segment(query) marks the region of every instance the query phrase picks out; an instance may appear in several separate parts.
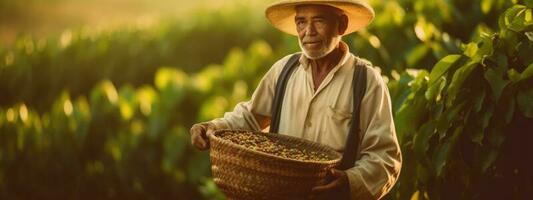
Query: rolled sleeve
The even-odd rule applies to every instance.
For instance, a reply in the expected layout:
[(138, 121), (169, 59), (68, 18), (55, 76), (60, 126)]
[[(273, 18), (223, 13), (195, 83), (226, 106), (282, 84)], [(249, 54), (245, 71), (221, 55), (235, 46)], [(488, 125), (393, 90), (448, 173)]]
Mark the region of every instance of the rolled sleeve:
[(251, 130), (255, 131), (260, 129), (258, 123), (252, 113), (250, 107), (250, 101), (242, 102), (237, 104), (232, 112), (226, 112), (222, 118), (218, 118), (211, 121), (211, 123), (215, 124), (216, 129), (236, 129)]
[(389, 192), (396, 181), (400, 172), (402, 159), (400, 149), (396, 135), (392, 114), (390, 96), (386, 85), (377, 71), (371, 68), (367, 68), (367, 91), (362, 101), (361, 114), (361, 129), (362, 137), (359, 154), (359, 160), (356, 161), (355, 166), (346, 171), (349, 181), (352, 199), (379, 199)]
[(226, 112), (222, 118), (217, 118), (209, 122), (215, 125), (217, 129), (238, 129), (245, 130), (260, 131), (261, 127), (253, 115), (259, 115), (269, 117), (271, 116), (271, 107), (275, 91), (275, 87), (279, 74), (291, 55), (288, 55), (275, 63), (265, 75), (264, 75), (249, 101), (238, 103), (231, 112)]

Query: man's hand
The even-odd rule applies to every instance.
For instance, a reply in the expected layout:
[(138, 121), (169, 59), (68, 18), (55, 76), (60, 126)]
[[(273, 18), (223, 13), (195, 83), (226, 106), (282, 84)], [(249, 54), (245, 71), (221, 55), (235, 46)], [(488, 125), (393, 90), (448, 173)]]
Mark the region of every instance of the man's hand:
[(209, 148), (209, 142), (208, 135), (212, 133), (214, 131), (215, 127), (214, 125), (208, 122), (204, 122), (202, 123), (195, 124), (191, 127), (190, 132), (191, 138), (191, 142), (194, 146), (200, 150), (205, 150)]
[(326, 184), (324, 185), (317, 186), (312, 189), (310, 199), (350, 199), (350, 192), (348, 178), (345, 172), (340, 170), (334, 169), (330, 169), (332, 170), (328, 171), (327, 180)]

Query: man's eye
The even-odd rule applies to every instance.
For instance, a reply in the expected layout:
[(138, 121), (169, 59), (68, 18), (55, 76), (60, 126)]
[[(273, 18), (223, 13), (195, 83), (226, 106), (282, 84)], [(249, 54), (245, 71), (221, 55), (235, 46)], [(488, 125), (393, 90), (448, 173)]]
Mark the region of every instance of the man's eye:
[(302, 28), (305, 27), (305, 22), (301, 21), (297, 21), (296, 24), (298, 28)]
[(326, 21), (322, 19), (318, 19), (314, 21), (316, 22), (315, 23), (323, 24), (327, 22)]

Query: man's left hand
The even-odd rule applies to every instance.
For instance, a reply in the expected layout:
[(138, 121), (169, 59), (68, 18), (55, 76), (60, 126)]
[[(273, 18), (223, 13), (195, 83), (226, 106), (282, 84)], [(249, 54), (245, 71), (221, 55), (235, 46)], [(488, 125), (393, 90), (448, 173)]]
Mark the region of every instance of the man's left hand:
[(330, 169), (332, 170), (328, 171), (327, 180), (328, 180), (325, 185), (320, 185), (312, 188), (310, 199), (320, 199), (324, 198), (331, 199), (332, 195), (337, 196), (342, 196), (349, 195), (349, 185), (348, 178), (345, 172), (340, 170), (334, 169)]

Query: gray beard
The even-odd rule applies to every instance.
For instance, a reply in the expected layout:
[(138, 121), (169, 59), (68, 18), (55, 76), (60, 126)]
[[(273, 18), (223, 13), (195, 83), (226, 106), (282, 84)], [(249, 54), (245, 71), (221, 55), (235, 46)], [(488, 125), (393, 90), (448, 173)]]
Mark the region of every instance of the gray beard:
[[(303, 45), (302, 41), (299, 38), (298, 40), (299, 46), (303, 54), (308, 58), (314, 60), (319, 59), (324, 57), (333, 51), (340, 41), (341, 41), (341, 37), (339, 36), (338, 38), (334, 38), (333, 41), (333, 42), (337, 44), (337, 45), (333, 45), (329, 50), (328, 48), (325, 52), (322, 48), (321, 50), (322, 52), (317, 56), (311, 56), (307, 51)], [(336, 42), (334, 41), (337, 40)]]

